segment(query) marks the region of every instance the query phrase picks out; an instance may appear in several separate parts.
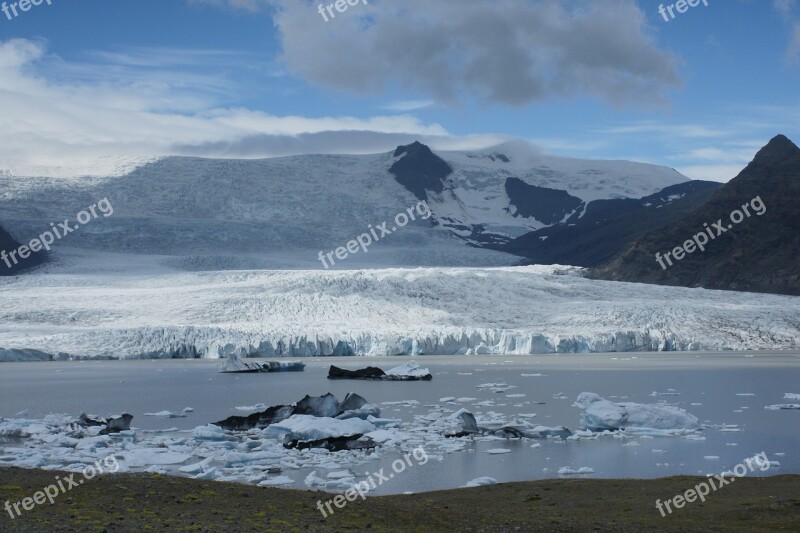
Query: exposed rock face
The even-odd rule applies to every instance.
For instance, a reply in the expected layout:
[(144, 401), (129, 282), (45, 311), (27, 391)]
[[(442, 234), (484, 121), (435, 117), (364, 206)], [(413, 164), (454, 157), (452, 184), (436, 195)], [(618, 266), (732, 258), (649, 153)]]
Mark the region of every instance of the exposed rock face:
[(417, 141), (409, 145), (398, 147), (394, 153), (394, 157), (404, 156), (390, 167), (389, 172), (395, 176), (396, 180), (421, 200), (428, 200), (428, 192), (441, 193), (444, 189), (444, 181), (453, 171), (449, 164), (435, 154), (426, 146)]
[(514, 207), (518, 216), (532, 217), (548, 225), (558, 223), (574, 212), (583, 205), (583, 201), (576, 197), (570, 195), (566, 191), (531, 185), (517, 178), (510, 177), (506, 180), (505, 189), (510, 201), (510, 206)]
[[(784, 136), (780, 135), (770, 141), (738, 176), (718, 190), (709, 201), (680, 221), (650, 232), (635, 241), (606, 265), (593, 270), (590, 274), (592, 278), (718, 289), (800, 295), (800, 219), (797, 208), (800, 197), (800, 149)], [(657, 262), (655, 253), (663, 255), (705, 231), (707, 226), (714, 236), (703, 248), (687, 254), (680, 260), (673, 260), (671, 266)], [(743, 214), (737, 224), (732, 215), (735, 210)], [(748, 206), (749, 216), (744, 216), (744, 206)]]
[[(606, 262), (625, 249), (628, 244), (650, 231), (682, 219), (698, 207), (708, 201), (716, 190), (723, 186), (719, 182), (691, 181), (668, 187), (657, 193), (640, 199), (627, 199), (597, 200), (587, 204), (581, 217), (582, 208), (564, 222), (522, 235), (497, 249), (530, 258), (530, 263), (541, 264), (564, 264), (587, 267), (594, 267)], [(565, 204), (556, 214), (564, 212)]]

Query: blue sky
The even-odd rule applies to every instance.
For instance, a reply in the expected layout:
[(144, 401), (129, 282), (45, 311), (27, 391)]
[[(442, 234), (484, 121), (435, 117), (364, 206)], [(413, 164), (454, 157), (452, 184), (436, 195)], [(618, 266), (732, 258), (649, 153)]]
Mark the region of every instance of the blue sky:
[(788, 0), (709, 0), (666, 22), (657, 7), (673, 3), (638, 0), (374, 0), (351, 7), (327, 23), (317, 11), (318, 2), (302, 0), (114, 0), (47, 0), (10, 20), (0, 11), (0, 167), (21, 174), (63, 174), (105, 171), (133, 157), (174, 154), (226, 157), (259, 157), (300, 153), (370, 153), (418, 139), (440, 149), (485, 147), (509, 138), (524, 138), (549, 153), (576, 157), (637, 160), (675, 167), (691, 178), (725, 180), (732, 178), (771, 137), (781, 132), (800, 143), (800, 1)]

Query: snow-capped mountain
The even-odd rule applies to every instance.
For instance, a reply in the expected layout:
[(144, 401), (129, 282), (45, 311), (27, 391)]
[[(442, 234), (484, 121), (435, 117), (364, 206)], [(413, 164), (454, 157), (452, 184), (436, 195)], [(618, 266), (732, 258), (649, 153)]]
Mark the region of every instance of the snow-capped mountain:
[(639, 198), (688, 179), (672, 169), (622, 161), (586, 161), (545, 156), (523, 143), (508, 143), (486, 151), (434, 153), (418, 142), (389, 153), (362, 156), (314, 155), (257, 160), (223, 160), (171, 157), (149, 162), (124, 175), (101, 178), (40, 178), (0, 177), (2, 224), (21, 242), (36, 236), (52, 222), (63, 220), (103, 197), (115, 207), (113, 216), (89, 223), (58, 245), (110, 252), (180, 256), (183, 266), (197, 268), (274, 266), (279, 267), (318, 266), (317, 252), (332, 250), (412, 206), (425, 198), (433, 213), (431, 219), (414, 221), (348, 262), (347, 267), (378, 265), (501, 265), (514, 263), (516, 256), (464, 245), (500, 242), (552, 224), (581, 211), (589, 201), (598, 199)]
[(512, 141), (490, 149), (471, 152), (442, 152), (438, 155), (450, 164), (453, 170), (442, 193), (432, 198), (430, 203), (439, 220), (447, 227), (478, 244), (486, 242), (503, 242), (530, 232), (564, 221), (576, 214), (580, 216), (590, 202), (597, 200), (627, 198), (636, 199), (653, 194), (669, 186), (690, 180), (673, 169), (628, 161), (606, 161), (573, 159), (542, 155), (522, 141)]

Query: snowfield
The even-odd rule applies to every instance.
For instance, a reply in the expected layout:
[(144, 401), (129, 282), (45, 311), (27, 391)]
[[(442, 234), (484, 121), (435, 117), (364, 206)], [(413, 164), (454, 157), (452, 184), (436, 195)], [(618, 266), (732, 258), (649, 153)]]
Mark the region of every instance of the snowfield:
[(322, 270), (181, 272), (139, 262), (141, 257), (121, 267), (92, 262), (95, 271), (48, 268), (33, 275), (0, 279), (0, 361), (80, 357), (126, 358), (221, 357), (231, 353), (247, 356), (387, 355), (424, 354), (514, 354), (622, 351), (800, 349), (800, 299), (794, 297), (587, 280), (574, 267), (434, 268), (327, 271)]
[[(399, 158), (391, 152), (367, 155), (312, 155), (253, 160), (235, 160), (170, 157), (139, 161), (141, 166), (119, 163), (130, 173), (78, 178), (51, 177), (23, 177), (0, 174), (0, 209), (2, 226), (23, 243), (101, 198), (107, 198), (115, 210), (112, 216), (73, 233), (66, 245), (108, 252), (173, 255), (181, 268), (197, 270), (270, 268), (319, 268), (318, 252), (332, 250), (385, 221), (390, 221), (420, 200), (388, 171)], [(345, 269), (375, 266), (507, 266), (519, 259), (504, 253), (464, 246), (473, 228), (512, 238), (547, 225), (542, 221), (515, 215), (504, 185), (510, 176), (529, 184), (563, 190), (585, 201), (603, 198), (640, 198), (689, 179), (670, 168), (625, 161), (594, 161), (544, 156), (524, 142), (509, 142), (487, 150), (472, 152), (443, 152), (439, 155), (453, 167), (445, 192), (429, 197), (433, 217), (410, 223), (364, 257), (349, 259)], [(282, 261), (280, 254), (291, 254), (293, 261)], [(437, 223), (442, 218), (449, 220), (448, 229)], [(461, 232), (451, 229), (463, 224)]]

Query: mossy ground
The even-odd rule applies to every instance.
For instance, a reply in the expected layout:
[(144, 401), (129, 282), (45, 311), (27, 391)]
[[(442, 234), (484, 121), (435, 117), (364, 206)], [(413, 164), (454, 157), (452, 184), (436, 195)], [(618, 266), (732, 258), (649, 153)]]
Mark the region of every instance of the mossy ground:
[[(349, 503), (326, 520), (315, 506), (319, 499), (327, 500), (332, 495), (153, 475), (123, 474), (98, 477), (57, 497), (54, 505), (44, 503), (12, 520), (7, 512), (0, 508), (0, 532), (95, 531), (99, 532), (150, 531), (203, 532), (244, 531), (654, 531), (800, 531), (800, 476), (780, 476), (765, 478), (742, 478), (710, 495), (705, 503), (693, 502), (663, 519), (654, 506), (655, 499), (665, 500), (694, 486), (701, 478), (680, 477), (652, 480), (546, 480), (402, 496), (374, 497)], [(0, 506), (26, 498), (53, 482), (57, 472), (11, 468), (0, 470)]]

